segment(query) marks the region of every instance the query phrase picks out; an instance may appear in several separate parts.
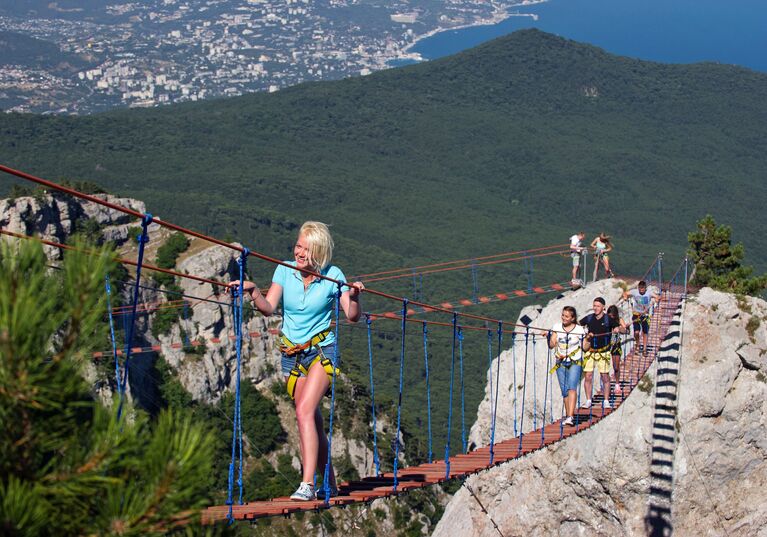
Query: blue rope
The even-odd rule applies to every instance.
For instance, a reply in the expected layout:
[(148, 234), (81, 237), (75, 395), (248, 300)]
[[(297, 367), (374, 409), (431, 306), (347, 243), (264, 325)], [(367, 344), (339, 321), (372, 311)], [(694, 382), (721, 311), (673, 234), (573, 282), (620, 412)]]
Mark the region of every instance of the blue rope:
[(431, 463), (433, 459), (432, 444), (431, 404), (430, 391), (430, 378), (428, 356), (428, 336), (427, 323), (423, 321), (423, 342), (424, 354), (427, 397), (427, 419), (428, 441), (428, 463)]
[(377, 444), (377, 431), (376, 418), (375, 397), (375, 393), (373, 371), (372, 340), (372, 331), (371, 329), (372, 321), (369, 314), (366, 314), (367, 335), (368, 339), (369, 361), (370, 382), (371, 392), (371, 405), (373, 425), (374, 460), (376, 471), (376, 475), (380, 475), (380, 462)]
[(139, 286), (145, 246), (149, 242), (148, 233), (148, 227), (151, 223), (153, 219), (152, 214), (146, 213), (142, 219), (142, 232), (138, 237), (139, 247), (136, 270), (136, 284), (134, 288), (133, 299), (130, 317), (127, 327), (125, 345), (125, 358), (121, 378), (117, 380), (119, 385), (118, 390), (120, 397), (117, 414), (118, 421), (121, 417), (124, 401), (125, 388), (128, 380), (132, 343), (139, 292)]
[(523, 371), (523, 385), (522, 400), (520, 424), (519, 445), (519, 451), (521, 454), (524, 434), (523, 430), (524, 426), (526, 389), (528, 357), (529, 353), (529, 327), (526, 327), (525, 338), (525, 361)]
[(450, 382), (449, 395), (449, 404), (446, 445), (445, 450), (445, 455), (446, 473), (445, 478), (448, 479), (450, 471), (450, 441), (452, 425), (453, 393), (454, 380), (455, 360), (456, 343), (457, 335), (457, 314), (454, 313), (452, 322), (453, 330), (451, 356)]
[(516, 329), (512, 333), (512, 349), (513, 371), (513, 379), (514, 405), (514, 434), (515, 438), (518, 434), (517, 421), (518, 412), (517, 414), (517, 382), (516, 371), (517, 367), (515, 338), (516, 340)]
[(237, 483), (238, 487), (238, 502), (241, 506), (243, 502), (243, 450), (241, 416), (241, 397), (240, 390), (241, 380), (243, 307), (244, 299), (243, 283), (247, 258), (249, 250), (244, 248), (238, 260), (239, 272), (239, 284), (237, 288), (232, 290), (232, 309), (236, 339), (236, 368), (235, 391), (234, 413), (231, 458), (228, 476), (228, 489), (227, 504), (229, 508), (227, 517), (230, 524), (234, 522), (233, 511), (233, 495), (235, 463), (239, 457), (239, 463)]
[(108, 273), (105, 277), (105, 286), (107, 298), (107, 306), (111, 341), (113, 353), (115, 369), (115, 378), (119, 395), (121, 394), (120, 375), (120, 369), (117, 351), (116, 341), (114, 328), (113, 315), (111, 304), (111, 287)]
[(464, 335), (461, 327), (459, 325), (457, 334), (459, 345), (459, 367), (460, 383), (461, 405), (461, 421), (462, 443), (463, 453), (467, 452), (466, 428), (465, 425), (465, 408), (464, 385), (463, 362), (463, 343)]
[[(576, 427), (576, 434), (579, 430), (580, 422), (580, 418), (575, 416), (575, 413), (580, 406), (580, 392), (581, 394), (580, 386), (580, 382), (578, 387), (576, 401), (576, 405), (573, 417), (575, 421)], [(586, 335), (581, 335), (579, 339), (582, 350), (583, 347), (583, 342)], [(569, 347), (569, 333), (566, 337), (566, 343), (568, 349)]]
[(491, 423), (490, 452), (490, 459), (489, 464), (492, 464), (494, 455), (493, 450), (494, 431), (495, 421), (494, 405), (493, 376), (492, 353), (492, 330), (487, 330), (488, 353), (489, 389), (489, 399)]
[(342, 293), (342, 285), (339, 281), (337, 285), (336, 299), (334, 305), (335, 327), (334, 326), (335, 339), (334, 343), (335, 347), (335, 355), (333, 361), (333, 372), (331, 384), (331, 397), (329, 417), (329, 426), (328, 441), (327, 458), (323, 478), (323, 489), (325, 493), (324, 503), (328, 506), (330, 498), (330, 485), (329, 480), (332, 461), (331, 455), (334, 420), (334, 410), (336, 379), (336, 370), (339, 358), (339, 336), (338, 331), (340, 323), (340, 319), (339, 306)]
[[(541, 432), (541, 446), (543, 446), (545, 441), (546, 413), (547, 411), (547, 397), (549, 393), (548, 389), (549, 383), (549, 377), (552, 375), (546, 374), (545, 381), (545, 388), (543, 401), (544, 405), (543, 412), (543, 416)], [(550, 367), (551, 350), (549, 346), (549, 341), (551, 332), (550, 331), (546, 337), (547, 359), (546, 372), (550, 371)], [(552, 389), (553, 392), (553, 386)]]
[[(498, 339), (498, 362), (496, 370), (495, 397), (492, 411), (491, 428), (490, 455), (490, 464), (492, 464), (494, 459), (494, 441), (497, 416), (497, 409), (499, 396), (501, 355), (503, 336), (503, 322), (499, 320), (497, 329)], [(512, 336), (512, 345), (513, 343), (513, 334)]]
[(403, 299), (401, 334), (401, 346), (398, 401), (397, 412), (397, 426), (395, 440), (395, 453), (393, 467), (393, 491), (397, 491), (398, 483), (398, 462), (400, 443), (399, 439), (401, 427), (401, 413), (405, 357), (406, 341), (407, 307), (408, 299)]
[[(554, 380), (553, 377), (551, 379), (551, 389), (549, 392), (549, 411), (550, 423), (554, 423), (553, 412), (553, 394), (555, 390)], [(547, 365), (546, 372), (550, 371), (551, 367), (551, 348), (548, 348), (548, 340), (550, 339), (551, 331), (547, 337), (547, 346), (548, 350), (547, 359)], [(547, 375), (547, 378), (552, 376)]]
[(534, 407), (533, 412), (533, 422), (534, 420), (533, 430), (537, 429), (537, 389), (536, 382), (537, 378), (536, 373), (537, 368), (536, 365), (537, 358), (536, 351), (536, 337), (533, 333), (532, 340), (533, 368), (533, 403)]
[(185, 340), (185, 344), (188, 348), (190, 346), (190, 342), (188, 330), (188, 302), (184, 300), (183, 307), (183, 315), (184, 325), (186, 329), (184, 331)]

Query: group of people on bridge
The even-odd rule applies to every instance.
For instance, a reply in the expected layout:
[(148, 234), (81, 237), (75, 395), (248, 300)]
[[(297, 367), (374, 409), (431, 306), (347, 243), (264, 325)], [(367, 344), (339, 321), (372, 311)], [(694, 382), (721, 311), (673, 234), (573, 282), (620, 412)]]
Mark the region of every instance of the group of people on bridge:
[[(600, 377), (602, 402), (603, 408), (610, 408), (613, 397), (612, 385), (622, 390), (621, 375), (621, 361), (624, 346), (623, 336), (629, 333), (629, 325), (622, 319), (617, 305), (606, 306), (605, 298), (598, 296), (593, 300), (591, 313), (579, 319), (575, 307), (567, 305), (563, 308), (560, 322), (556, 323), (548, 333), (548, 346), (555, 351), (556, 364), (553, 369), (557, 375), (565, 407), (564, 425), (569, 426), (573, 425), (581, 379), (584, 383), (585, 399), (580, 407), (589, 409), (592, 405), (594, 372), (598, 372)], [(645, 281), (640, 281), (635, 289), (624, 292), (622, 300), (630, 300), (632, 304), (632, 324), (636, 352), (647, 356), (651, 314), (653, 306), (659, 301), (659, 295), (653, 290), (649, 289)]]

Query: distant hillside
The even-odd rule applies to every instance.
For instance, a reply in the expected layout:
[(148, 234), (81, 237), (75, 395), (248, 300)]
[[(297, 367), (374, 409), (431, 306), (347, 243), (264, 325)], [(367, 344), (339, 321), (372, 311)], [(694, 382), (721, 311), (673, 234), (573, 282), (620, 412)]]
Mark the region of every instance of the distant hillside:
[(85, 117), (48, 117), (12, 114), (0, 116), (0, 162), (53, 179), (74, 178), (98, 182), (114, 192), (144, 199), (152, 213), (205, 232), (230, 236), (273, 255), (286, 255), (297, 224), (310, 217), (332, 222), (340, 244), (339, 255), (348, 273), (405, 263), (462, 257), (564, 241), (579, 227), (591, 236), (602, 229), (616, 237), (615, 259), (623, 272), (639, 272), (659, 249), (679, 257), (695, 221), (707, 213), (732, 226), (759, 269), (767, 267), (767, 237), (754, 224), (767, 198), (767, 76), (740, 68), (712, 64), (666, 65), (613, 56), (600, 49), (533, 30), (524, 30), (446, 59), (336, 82), (305, 84), (275, 93), (146, 110), (126, 110)]

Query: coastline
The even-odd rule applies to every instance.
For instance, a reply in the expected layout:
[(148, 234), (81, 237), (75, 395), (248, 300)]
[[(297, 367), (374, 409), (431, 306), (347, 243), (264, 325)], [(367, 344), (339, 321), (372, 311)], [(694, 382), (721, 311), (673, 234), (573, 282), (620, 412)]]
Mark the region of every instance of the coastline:
[(537, 19), (537, 15), (517, 12), (511, 14), (510, 10), (538, 5), (546, 2), (549, 0), (523, 0), (517, 3), (504, 7), (496, 7), (490, 18), (486, 19), (480, 19), (474, 22), (450, 27), (438, 27), (414, 38), (413, 42), (404, 47), (395, 57), (387, 59), (386, 62), (397, 60), (411, 60), (417, 62), (429, 61), (416, 52), (411, 50), (421, 41), (443, 32), (458, 30), (475, 27), (496, 25), (514, 16), (529, 16)]

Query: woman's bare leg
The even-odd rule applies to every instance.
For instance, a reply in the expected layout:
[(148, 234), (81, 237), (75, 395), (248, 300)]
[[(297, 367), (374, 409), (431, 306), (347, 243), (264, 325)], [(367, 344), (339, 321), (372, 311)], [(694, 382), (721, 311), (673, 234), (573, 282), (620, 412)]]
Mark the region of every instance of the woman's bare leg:
[[(318, 361), (310, 369), (305, 381), (299, 390), (297, 385), (296, 396), (296, 412), (301, 449), (303, 468), (302, 481), (312, 483), (317, 469), (319, 453), (322, 441), (324, 444), (325, 458), (327, 454), (327, 442), (322, 425), (321, 415), (319, 411), (319, 404), (329, 385), (329, 379), (322, 365)], [(317, 419), (319, 415), (319, 428)]]

